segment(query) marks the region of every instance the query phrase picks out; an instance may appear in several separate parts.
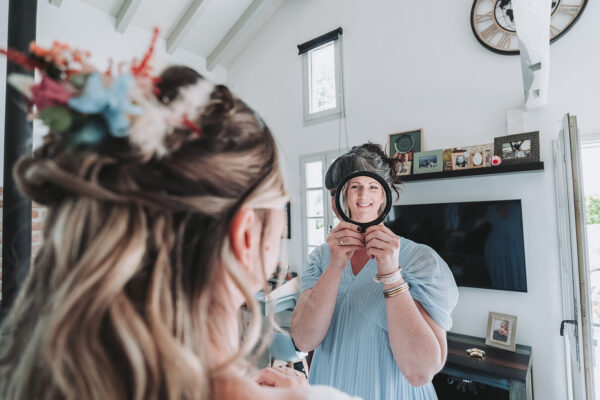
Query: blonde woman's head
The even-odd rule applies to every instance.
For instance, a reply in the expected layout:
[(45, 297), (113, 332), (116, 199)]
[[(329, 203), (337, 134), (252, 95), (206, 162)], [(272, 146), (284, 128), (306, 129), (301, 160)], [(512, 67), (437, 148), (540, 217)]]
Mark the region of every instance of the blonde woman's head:
[[(224, 85), (214, 86), (193, 123), (200, 129), (176, 129), (165, 136), (166, 155), (152, 158), (124, 138), (110, 138), (96, 148), (75, 147), (64, 136), (49, 133), (41, 147), (20, 161), (14, 170), (23, 193), (48, 208), (43, 241), (25, 284), (3, 327), (4, 337), (0, 351), (0, 398), (9, 399), (51, 398), (92, 399), (210, 398), (212, 376), (248, 354), (258, 337), (257, 314), (243, 347), (223, 319), (245, 301), (251, 310), (257, 311), (252, 295), (261, 285), (266, 274), (275, 266), (283, 222), (282, 210), (287, 198), (272, 134), (259, 116)], [(186, 89), (205, 81), (198, 73), (187, 67), (172, 67), (164, 71), (156, 88), (163, 107), (170, 107)]]

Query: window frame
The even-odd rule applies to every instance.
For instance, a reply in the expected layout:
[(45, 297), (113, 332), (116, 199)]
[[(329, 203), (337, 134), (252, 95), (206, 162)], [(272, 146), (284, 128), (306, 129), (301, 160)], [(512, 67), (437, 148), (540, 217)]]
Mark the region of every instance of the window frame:
[[(305, 126), (341, 118), (344, 113), (343, 95), (342, 86), (341, 46), (342, 34), (337, 39), (333, 39), (322, 44), (317, 47), (302, 54), (303, 82), (303, 121)], [(309, 63), (310, 55), (312, 52), (330, 44), (333, 41), (334, 50), (336, 101), (336, 107), (334, 108), (313, 113), (310, 113), (310, 84)]]
[(331, 163), (344, 152), (335, 150), (326, 152), (314, 153), (300, 156), (301, 199), (302, 235), (302, 250), (303, 264), (307, 261), (309, 255), (308, 250), (309, 246), (314, 247), (309, 245), (308, 240), (308, 225), (307, 223), (309, 219), (315, 219), (321, 217), (309, 217), (307, 214), (307, 206), (308, 202), (307, 196), (308, 190), (314, 190), (318, 187), (307, 187), (306, 182), (306, 165), (312, 162), (316, 162), (320, 161), (322, 164), (322, 171), (323, 177), (321, 189), (323, 194), (323, 216), (325, 231), (325, 240), (336, 217), (330, 205), (330, 194), (325, 185), (325, 174)]

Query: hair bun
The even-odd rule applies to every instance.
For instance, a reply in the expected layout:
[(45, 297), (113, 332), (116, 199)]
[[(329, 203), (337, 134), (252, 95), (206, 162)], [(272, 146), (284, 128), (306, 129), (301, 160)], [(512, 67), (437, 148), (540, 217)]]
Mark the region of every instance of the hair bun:
[(222, 131), (227, 124), (228, 120), (227, 115), (235, 106), (235, 98), (229, 89), (223, 85), (216, 85), (204, 110), (199, 118), (203, 133), (209, 137), (215, 137)]

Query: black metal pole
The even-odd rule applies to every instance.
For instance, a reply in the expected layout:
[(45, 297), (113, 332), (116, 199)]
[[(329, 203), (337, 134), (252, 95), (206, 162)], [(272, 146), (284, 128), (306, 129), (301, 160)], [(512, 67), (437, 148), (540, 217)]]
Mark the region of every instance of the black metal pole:
[[(27, 110), (20, 94), (7, 84), (6, 95), (4, 145), (3, 217), (2, 248), (2, 302), (0, 310), (0, 319), (8, 312), (29, 269), (31, 258), (31, 234), (32, 205), (30, 201), (22, 196), (19, 192), (12, 174), (13, 168), (18, 158), (32, 152), (32, 123), (27, 121)], [(37, 0), (9, 0), (8, 36), (7, 47), (26, 52), (31, 41), (35, 40), (36, 34)], [(9, 62), (7, 66), (7, 77), (12, 73), (28, 74), (33, 77), (33, 72)]]

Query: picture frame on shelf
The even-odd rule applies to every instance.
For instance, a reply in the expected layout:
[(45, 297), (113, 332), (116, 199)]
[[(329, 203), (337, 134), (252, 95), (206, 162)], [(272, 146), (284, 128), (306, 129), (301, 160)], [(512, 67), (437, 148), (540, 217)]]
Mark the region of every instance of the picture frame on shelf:
[(514, 352), (516, 347), (516, 337), (517, 317), (513, 315), (510, 315), (493, 312), (489, 312), (487, 329), (486, 334), (486, 345)]
[(443, 172), (443, 165), (444, 167), (443, 158), (444, 150), (434, 150), (432, 151), (418, 152), (414, 154), (414, 162), (413, 173), (416, 174), (432, 173), (437, 172)]
[(452, 171), (452, 167), (453, 163), (452, 158), (452, 154), (455, 149), (445, 149), (443, 152), (443, 172)]
[(469, 153), (464, 149), (453, 149), (452, 156), (452, 171), (469, 169), (469, 162), (468, 164)]
[(540, 149), (539, 142), (539, 131), (533, 131), (520, 134), (509, 135), (495, 138), (494, 141), (494, 154), (500, 156), (504, 165), (510, 165), (539, 162), (540, 157), (539, 156)]
[(388, 135), (388, 151), (389, 157), (398, 159), (401, 161), (397, 175), (409, 175), (412, 173), (413, 157), (416, 152), (420, 152), (422, 147), (422, 129), (411, 130), (393, 133)]
[(491, 157), (493, 156), (494, 148), (494, 144), (490, 143), (490, 144), (471, 146), (465, 147), (465, 151), (468, 152), (468, 160), (469, 168), (483, 168), (491, 166)]
[[(397, 176), (402, 176), (411, 175), (412, 171), (412, 160), (403, 160), (405, 161), (401, 161), (398, 165), (398, 169)], [(412, 152), (410, 155), (412, 159)]]

